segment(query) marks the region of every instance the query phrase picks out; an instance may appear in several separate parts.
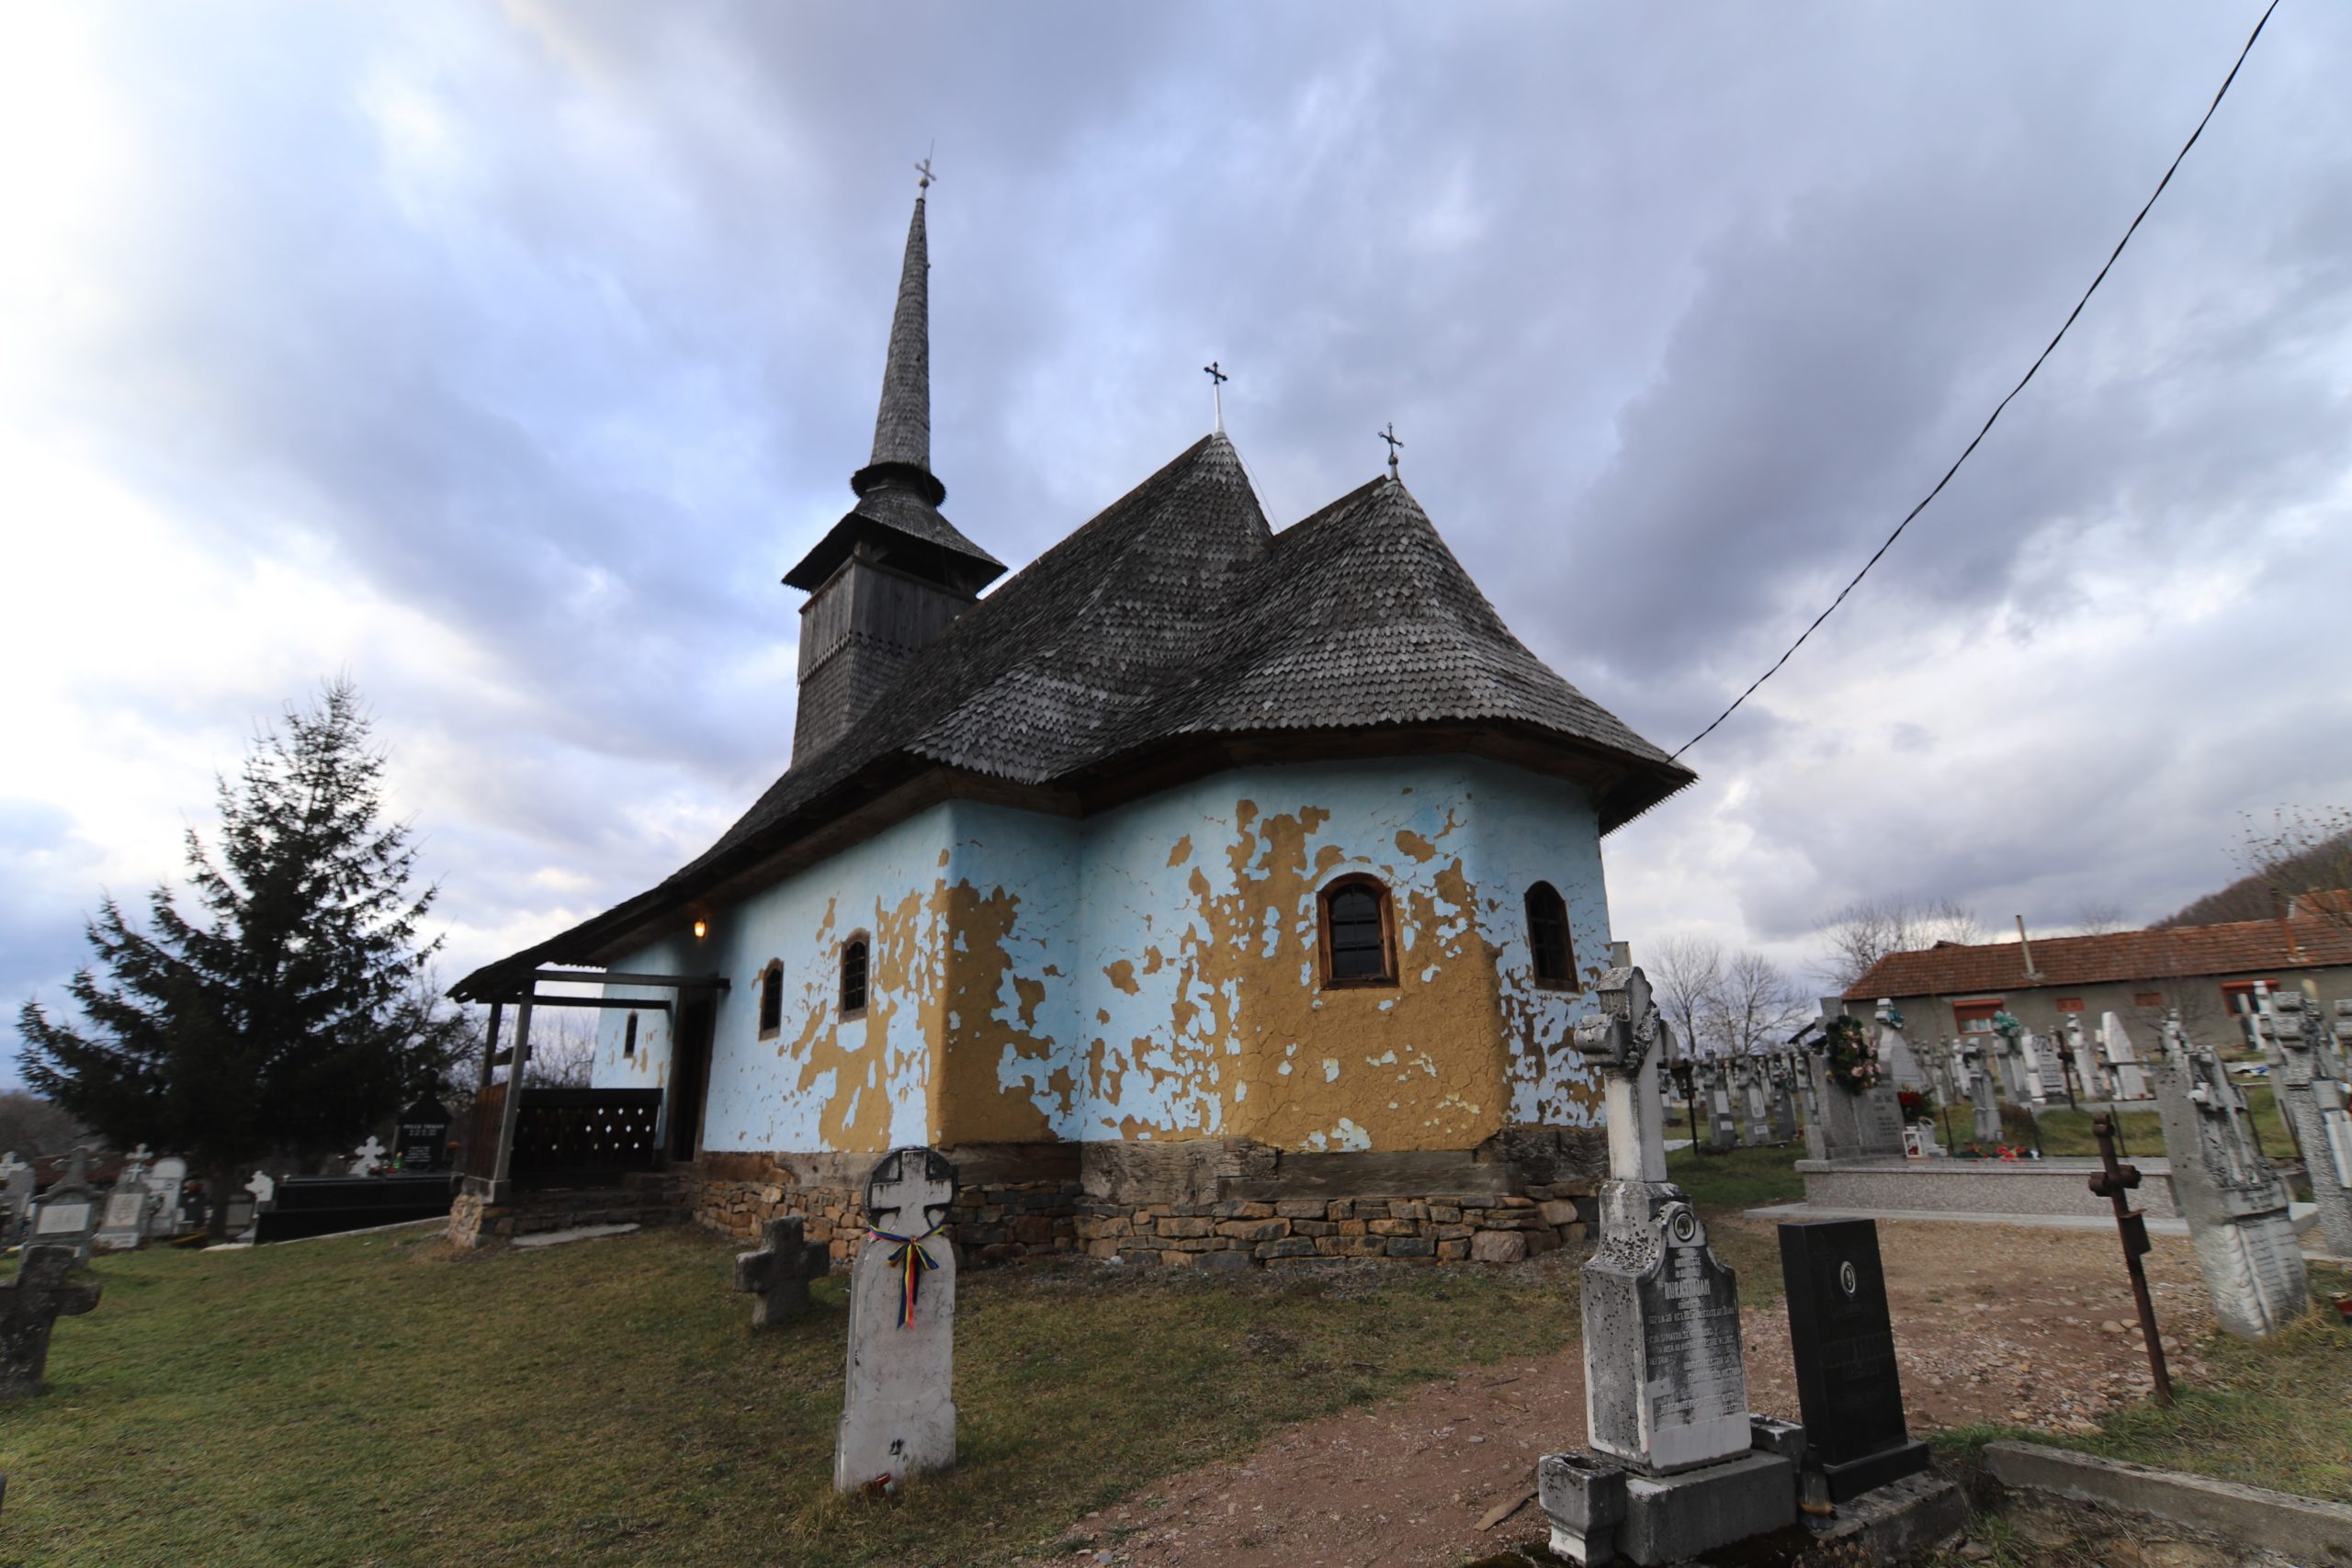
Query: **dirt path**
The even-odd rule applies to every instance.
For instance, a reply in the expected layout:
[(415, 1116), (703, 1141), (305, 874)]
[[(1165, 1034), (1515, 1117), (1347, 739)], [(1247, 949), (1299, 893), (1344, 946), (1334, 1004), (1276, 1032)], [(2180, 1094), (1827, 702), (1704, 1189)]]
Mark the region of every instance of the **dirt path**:
[[(1481, 1519), (1530, 1492), (1538, 1457), (1583, 1441), (1581, 1353), (1569, 1350), (1471, 1371), (1387, 1402), (1284, 1429), (1246, 1458), (1183, 1472), (1081, 1522), (1071, 1533), (1091, 1544), (1061, 1561), (1132, 1565), (1215, 1564), (1246, 1568), (1434, 1568), (1542, 1531), (1533, 1503), (1482, 1531)], [(1912, 1222), (1880, 1226), (1906, 1405), (1914, 1430), (1981, 1422), (2022, 1423), (2062, 1430), (2141, 1396), (2147, 1377), (2115, 1234)], [(2211, 1329), (2187, 1239), (2159, 1236), (2148, 1262), (2166, 1339), (2190, 1348)], [(1744, 1314), (1751, 1405), (1762, 1414), (1798, 1418), (1784, 1312), (1777, 1305)], [(1716, 1221), (1770, 1241), (1770, 1227), (1756, 1221)], [(2197, 1376), (2193, 1353), (2174, 1357), (2179, 1375)]]

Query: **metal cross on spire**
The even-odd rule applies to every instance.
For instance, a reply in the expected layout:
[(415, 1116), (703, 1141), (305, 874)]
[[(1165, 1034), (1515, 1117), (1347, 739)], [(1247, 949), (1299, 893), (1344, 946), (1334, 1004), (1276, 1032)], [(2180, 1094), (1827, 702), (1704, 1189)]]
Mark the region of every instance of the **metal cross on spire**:
[(1398, 452), (1404, 443), (1394, 434), (1393, 420), (1381, 433), (1376, 433), (1379, 438), (1387, 443), (1390, 448), (1387, 460), (1391, 480), (1398, 479)]
[(919, 191), (925, 191), (936, 177), (931, 167), (932, 158), (927, 152), (926, 157), (914, 164), (919, 173)]
[(1219, 362), (1214, 361), (1203, 367), (1204, 373), (1212, 378), (1216, 432), (1222, 434), (1223, 430), (1221, 397), (1221, 387), (1230, 378), (1220, 370)]

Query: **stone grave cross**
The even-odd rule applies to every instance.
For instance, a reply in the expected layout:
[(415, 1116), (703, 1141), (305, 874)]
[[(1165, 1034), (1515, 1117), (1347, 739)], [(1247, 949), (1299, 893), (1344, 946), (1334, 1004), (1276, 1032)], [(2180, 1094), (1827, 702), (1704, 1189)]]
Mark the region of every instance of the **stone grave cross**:
[(804, 1240), (804, 1219), (798, 1215), (770, 1219), (763, 1227), (763, 1246), (758, 1250), (737, 1254), (734, 1264), (734, 1290), (755, 1294), (751, 1327), (756, 1332), (786, 1322), (807, 1304), (810, 1281), (825, 1276), (830, 1270), (830, 1248), (826, 1243)]
[[(2302, 1151), (2319, 1229), (2330, 1256), (2352, 1259), (2352, 1109), (2347, 1109), (2346, 1086), (2331, 1073), (2330, 1065), (2312, 1031), (2307, 1032), (2301, 996), (2290, 996), (2294, 1007), (2280, 1006), (2274, 1028), (2285, 1064), (2279, 1097)], [(2278, 998), (2282, 1005), (2290, 1001), (2290, 994)]]
[(2158, 1099), (2176, 1201), (2186, 1221), (2216, 1316), (2225, 1330), (2248, 1338), (2265, 1335), (2304, 1313), (2309, 1304), (2307, 1277), (2296, 1235), (2290, 1223), (2288, 1189), (2259, 1146), (2245, 1102), (2213, 1052), (2195, 1047), (2181, 1061), (2167, 1061), (2157, 1066)]
[(25, 1248), (16, 1279), (0, 1285), (0, 1402), (29, 1396), (42, 1392), (46, 1357), (55, 1318), (60, 1315), (77, 1315), (93, 1310), (100, 1298), (98, 1284), (75, 1278), (75, 1262), (72, 1247), (62, 1245), (32, 1245)]
[(2122, 1020), (2116, 1012), (2109, 1011), (2103, 1014), (2101, 1028), (2102, 1051), (2116, 1083), (2116, 1098), (2120, 1100), (2141, 1100), (2148, 1098), (2148, 1089), (2144, 1073)]
[(21, 1160), (12, 1149), (0, 1163), (0, 1214), (5, 1214), (5, 1224), (0, 1224), (0, 1246), (14, 1245), (34, 1192), (36, 1178), (33, 1166)]
[(2104, 1075), (2089, 1047), (2077, 1015), (2068, 1014), (2064, 1024), (2070, 1055), (2074, 1063), (2083, 1099), (2097, 1102), (2110, 1098)]
[(1973, 1137), (1979, 1143), (1997, 1144), (2001, 1137), (2001, 1121), (1993, 1080), (1985, 1066), (1984, 1046), (1964, 1040), (1960, 1049), (1973, 1111)]
[(88, 1149), (78, 1145), (71, 1152), (65, 1175), (38, 1200), (30, 1236), (34, 1243), (51, 1243), (73, 1248), (76, 1262), (88, 1263), (99, 1217), (97, 1193), (89, 1186), (87, 1176)]
[(853, 1266), (844, 1406), (838, 1431), (835, 1487), (843, 1493), (871, 1486), (888, 1488), (913, 1474), (950, 1468), (956, 1458), (956, 1413), (953, 1399), (953, 1325), (956, 1268), (953, 1244), (941, 1234), (956, 1191), (955, 1167), (936, 1150), (917, 1146), (891, 1150), (874, 1166), (864, 1190), (868, 1230)]
[(355, 1176), (368, 1176), (373, 1174), (383, 1166), (384, 1156), (388, 1152), (375, 1134), (371, 1134), (365, 1142), (354, 1151), (356, 1157), (349, 1168), (349, 1174)]
[(1736, 1275), (1713, 1257), (1700, 1216), (1683, 1190), (1666, 1179), (1658, 1063), (1668, 1034), (1641, 969), (1625, 965), (1603, 973), (1594, 987), (1599, 1009), (1576, 1025), (1576, 1049), (1602, 1075), (1611, 1173), (1600, 1194), (1601, 1242), (1581, 1272), (1589, 1452), (1548, 1455), (1538, 1463), (1539, 1493), (1553, 1529), (1553, 1549), (1580, 1563), (1609, 1562), (1620, 1552), (1641, 1563), (1670, 1562), (1792, 1521), (1795, 1491), (1789, 1457), (1756, 1450), (1742, 1360)]

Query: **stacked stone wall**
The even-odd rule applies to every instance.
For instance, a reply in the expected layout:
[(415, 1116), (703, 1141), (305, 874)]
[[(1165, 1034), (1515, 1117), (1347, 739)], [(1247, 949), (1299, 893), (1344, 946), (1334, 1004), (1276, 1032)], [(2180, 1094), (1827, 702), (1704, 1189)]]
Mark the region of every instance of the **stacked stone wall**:
[[(1261, 1265), (1273, 1259), (1383, 1258), (1435, 1263), (1516, 1261), (1560, 1247), (1582, 1246), (1593, 1233), (1595, 1182), (1577, 1179), (1528, 1185), (1522, 1192), (1336, 1198), (1313, 1197), (1136, 1203), (1087, 1196), (1076, 1179), (965, 1184), (956, 1197), (952, 1229), (962, 1259), (975, 1266), (1070, 1253), (1148, 1266), (1218, 1269)], [(799, 1216), (808, 1240), (825, 1242), (837, 1264), (853, 1259), (865, 1229), (859, 1196), (842, 1187), (794, 1182), (780, 1168), (775, 1180), (691, 1179), (693, 1223), (750, 1247), (770, 1217)]]

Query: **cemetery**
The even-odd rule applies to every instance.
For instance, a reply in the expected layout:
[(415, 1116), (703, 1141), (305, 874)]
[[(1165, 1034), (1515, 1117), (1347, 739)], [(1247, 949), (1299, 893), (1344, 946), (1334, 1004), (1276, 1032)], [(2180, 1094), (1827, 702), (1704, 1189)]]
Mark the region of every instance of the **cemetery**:
[[(394, 759), (352, 676), (255, 727), (141, 907), (100, 893), (18, 1008), (19, 1153), (0, 1147), (0, 1565), (775, 1564), (777, 1568), (2352, 1568), (2352, 810), (2246, 832), (2250, 876), (2142, 931), (2120, 928), (2188, 873), (2166, 818), (2329, 774), (2325, 724), (2256, 755), (2241, 581), (2283, 580), (2266, 508), (2324, 581), (2333, 491), (2254, 465), (2318, 400), (2272, 365), (2267, 383), (2179, 328), (2267, 342), (2316, 284), (2223, 311), (2223, 211), (2058, 355), (2244, 65), (2271, 11), (2041, 355), (2011, 384), (1961, 350), (2054, 260), (1965, 204), (2088, 215), (2112, 198), (2090, 170), (2037, 186), (2054, 127), (2003, 100), (2008, 78), (2058, 81), (2121, 149), (2140, 88), (1998, 40), (2002, 70), (1869, 74), (1886, 98), (1959, 101), (1967, 141), (1874, 171), (1818, 76), (1725, 94), (1744, 124), (1671, 78), (1669, 135), (1609, 130), (1605, 179), (1552, 126), (1537, 187), (1446, 123), (1515, 93), (1492, 38), (1442, 114), (1410, 83), (1458, 45), (1405, 12), (1351, 28), (1349, 57), (1242, 59), (1237, 35), (1182, 17), (1185, 46), (1296, 120), (1283, 157), (1233, 94), (1125, 77), (1069, 21), (930, 70), (928, 28), (526, 6), (470, 36), (463, 9), (380, 39), (331, 17), (351, 78), (221, 30), (344, 118), (221, 206), (212, 169), (140, 166), (153, 127), (93, 88), (65, 226), (149, 237), (101, 198), (134, 174), (212, 225), (145, 247), (203, 280), (204, 311), (115, 271), (27, 272), (109, 381), (38, 398), (40, 484), (239, 624), (164, 699), (85, 637), (87, 689), (41, 691), (60, 773), (137, 827), (166, 818), (144, 779), (276, 671), (322, 649), (386, 669)], [(969, 208), (823, 211), (854, 173), (829, 127), (905, 119), (904, 91), (978, 151)], [(359, 145), (380, 166), (338, 187), (301, 288), (247, 262), (279, 186)], [(145, 866), (62, 803), (11, 803), (7, 859), (43, 878)], [(1096, 168), (1107, 117), (1058, 123), (1005, 61), (1182, 123)], [(2213, 411), (2138, 354), (2231, 370), (2265, 441), (2183, 438)], [(1611, 90), (1529, 71), (1529, 100), (1608, 101), (1632, 122), (1660, 61), (1588, 48)], [(1357, 450), (1263, 449), (1260, 432), (1320, 432), (1320, 398), (1397, 397)], [(1975, 908), (2086, 895), (2069, 923), (1983, 941)], [(2199, 748), (2131, 733), (2152, 681), (2221, 739)], [(1779, 154), (1757, 100), (1820, 122), (1775, 184), (1745, 164)], [(1212, 398), (1177, 419), (1127, 365), (1177, 363)], [(955, 75), (1027, 95), (1036, 123), (997, 126)], [(1193, 232), (1110, 257), (1176, 191)], [(140, 351), (204, 320), (204, 373)], [(726, 157), (661, 117), (692, 84)], [(1207, 301), (1147, 304), (1126, 288), (1154, 268)], [(1250, 338), (1318, 345), (1243, 375)], [(1953, 199), (1923, 225), (1895, 197), (1938, 184)], [(1807, 55), (1844, 62), (1845, 28), (1809, 24)], [(1772, 62), (1772, 17), (1724, 54)]]

